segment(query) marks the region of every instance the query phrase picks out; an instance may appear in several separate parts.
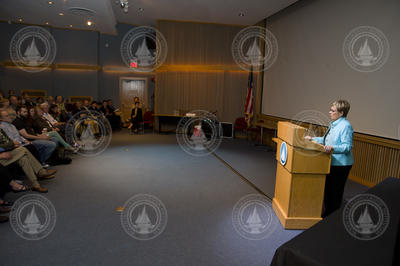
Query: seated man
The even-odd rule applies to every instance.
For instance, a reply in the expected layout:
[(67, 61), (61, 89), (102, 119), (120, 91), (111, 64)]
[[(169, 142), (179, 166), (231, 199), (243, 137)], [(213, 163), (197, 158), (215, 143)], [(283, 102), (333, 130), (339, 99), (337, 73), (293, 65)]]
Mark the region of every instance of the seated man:
[(48, 190), (40, 185), (37, 178), (42, 178), (47, 179), (54, 178), (54, 174), (56, 173), (56, 170), (47, 170), (43, 168), (40, 164), (27, 149), (21, 146), (15, 145), (14, 143), (1, 128), (0, 131), (0, 149), (1, 153), (0, 162), (3, 166), (8, 166), (15, 162), (22, 168), (25, 174), (32, 183), (32, 190), (42, 193), (46, 193)]
[(86, 109), (82, 106), (82, 102), (78, 100), (73, 106), (73, 110), (72, 114), (74, 115), (80, 112), (85, 110)]
[[(18, 130), (11, 122), (12, 122), (7, 111), (1, 109), (0, 114), (0, 128), (2, 128), (9, 137), (13, 140), (15, 144), (22, 146), (26, 146), (29, 151), (36, 149), (39, 155), (39, 160), (41, 164), (45, 166), (47, 161), (50, 157), (54, 151), (57, 145), (53, 142), (48, 140), (40, 139), (35, 140), (31, 142), (21, 136)], [(29, 147), (32, 143), (35, 148)]]
[[(42, 133), (42, 132), (45, 128), (47, 132), (54, 131), (60, 132), (60, 129), (53, 127), (51, 123), (43, 117), (43, 110), (38, 106), (37, 106), (33, 108), (29, 108), (29, 113), (31, 118), (33, 119), (35, 131), (38, 133)], [(36, 126), (39, 129), (41, 130), (36, 130)]]
[(98, 103), (96, 101), (92, 101), (90, 106), (89, 109), (90, 110), (98, 112), (101, 112), (99, 108), (98, 107)]
[(49, 105), (46, 103), (42, 103), (40, 106), (43, 112), (42, 117), (48, 121), (53, 127), (58, 128), (59, 128), (61, 132), (64, 132), (65, 130), (65, 123), (57, 121), (50, 113), (49, 115)]
[(85, 99), (83, 101), (83, 106), (82, 106), (85, 110), (89, 110), (91, 106), (90, 107), (89, 100)]
[(28, 107), (34, 107), (35, 105), (31, 99), (31, 98), (27, 92), (24, 92), (22, 95), (22, 96), (24, 100), (24, 105)]
[(13, 95), (12, 94), (9, 98), (10, 106), (15, 111), (18, 105), (18, 100), (17, 96)]

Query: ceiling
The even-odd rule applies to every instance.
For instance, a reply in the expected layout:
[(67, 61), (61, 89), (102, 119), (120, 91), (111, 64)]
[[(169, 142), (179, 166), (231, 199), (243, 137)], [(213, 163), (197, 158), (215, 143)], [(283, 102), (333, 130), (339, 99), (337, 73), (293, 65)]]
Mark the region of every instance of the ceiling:
[[(288, 6), (299, 0), (296, 0), (184, 0), (129, 0), (129, 8), (127, 13), (124, 13), (117, 0), (0, 0), (0, 20), (5, 21), (42, 25), (50, 25), (55, 27), (94, 30), (107, 34), (116, 34), (116, 30), (115, 26), (118, 22), (135, 25), (151, 25), (155, 26), (157, 20), (169, 20), (190, 21), (227, 24), (248, 25), (252, 25)], [(87, 20), (93, 21), (93, 25), (87, 26)]]

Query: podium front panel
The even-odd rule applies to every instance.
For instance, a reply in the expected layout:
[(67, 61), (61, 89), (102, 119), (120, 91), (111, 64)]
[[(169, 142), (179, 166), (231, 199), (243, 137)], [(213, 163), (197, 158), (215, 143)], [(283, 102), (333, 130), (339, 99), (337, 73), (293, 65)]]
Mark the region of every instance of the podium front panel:
[[(326, 174), (330, 172), (331, 156), (328, 154), (322, 153), (318, 151), (307, 150), (299, 148), (294, 147), (287, 143), (287, 160), (284, 166), (289, 172), (294, 173), (322, 174)], [(276, 159), (280, 165), (281, 154), (280, 153), (283, 140), (278, 138), (276, 140), (277, 146)]]

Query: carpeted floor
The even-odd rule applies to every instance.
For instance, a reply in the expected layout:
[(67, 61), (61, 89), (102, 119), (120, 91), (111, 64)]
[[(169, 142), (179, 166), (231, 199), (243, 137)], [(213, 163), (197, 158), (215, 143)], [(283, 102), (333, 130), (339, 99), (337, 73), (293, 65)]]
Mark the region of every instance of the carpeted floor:
[[(236, 232), (232, 224), (232, 210), (237, 201), (245, 195), (258, 193), (235, 173), (214, 156), (194, 157), (187, 154), (176, 143), (175, 135), (165, 135), (149, 134), (132, 136), (124, 132), (114, 134), (112, 143), (106, 151), (97, 157), (85, 157), (75, 156), (71, 165), (55, 167), (58, 171), (56, 179), (43, 182), (50, 192), (44, 195), (56, 206), (57, 222), (54, 230), (47, 238), (37, 241), (27, 241), (17, 236), (8, 223), (0, 224), (0, 265), (269, 265), (276, 249), (282, 244), (302, 232), (297, 230), (284, 230), (275, 216), (273, 218), (276, 225), (267, 239), (257, 241), (245, 239)], [(269, 196), (273, 197), (276, 165), (274, 154), (243, 140), (224, 140), (220, 148), (216, 153), (224, 160)], [(164, 204), (168, 213), (168, 223), (164, 232), (154, 239), (146, 241), (137, 240), (129, 236), (121, 227), (120, 214), (115, 208), (123, 205), (130, 197), (141, 193), (151, 194), (159, 198)], [(363, 187), (348, 183), (346, 190), (346, 196), (362, 191)], [(8, 193), (6, 199), (16, 199), (21, 195)]]

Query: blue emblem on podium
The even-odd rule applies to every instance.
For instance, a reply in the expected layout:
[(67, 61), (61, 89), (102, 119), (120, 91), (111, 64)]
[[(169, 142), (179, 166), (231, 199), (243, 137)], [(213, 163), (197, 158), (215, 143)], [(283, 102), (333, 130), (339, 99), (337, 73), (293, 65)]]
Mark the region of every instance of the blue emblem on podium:
[(287, 160), (287, 146), (286, 142), (282, 142), (280, 149), (280, 163), (284, 166), (286, 164)]

